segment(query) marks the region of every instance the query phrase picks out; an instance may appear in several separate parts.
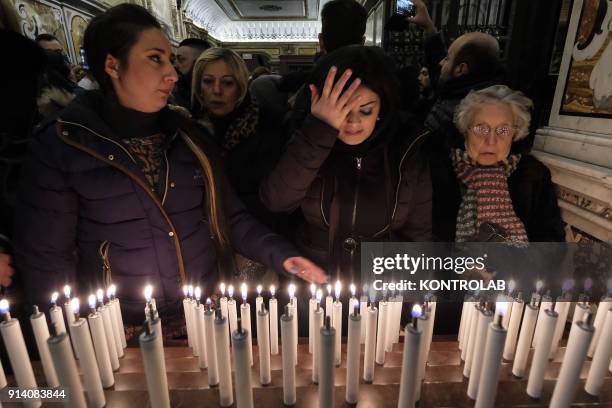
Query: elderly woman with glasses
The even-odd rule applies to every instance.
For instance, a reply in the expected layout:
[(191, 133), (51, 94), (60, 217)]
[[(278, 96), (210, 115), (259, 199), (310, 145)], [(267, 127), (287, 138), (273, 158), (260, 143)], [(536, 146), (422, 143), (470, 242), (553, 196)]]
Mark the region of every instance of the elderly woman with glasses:
[(464, 140), (464, 146), (455, 146), (432, 153), (431, 160), (433, 191), (433, 232), (436, 240), (451, 242), (476, 241), (539, 242), (564, 241), (564, 227), (549, 170), (533, 156), (519, 148), (520, 143), (515, 143), (528, 135), (532, 101), (521, 93), (502, 85), (497, 85), (469, 93), (461, 102), (455, 112), (455, 123)]

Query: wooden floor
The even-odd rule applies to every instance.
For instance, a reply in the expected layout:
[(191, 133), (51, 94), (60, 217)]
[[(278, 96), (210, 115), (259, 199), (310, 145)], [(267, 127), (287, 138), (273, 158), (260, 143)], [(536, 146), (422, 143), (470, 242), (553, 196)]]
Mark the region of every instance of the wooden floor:
[[(463, 377), (459, 351), (456, 342), (447, 337), (434, 338), (422, 392), (420, 407), (470, 407), (475, 404), (466, 396), (467, 379)], [(186, 346), (165, 347), (166, 366), (172, 407), (218, 407), (218, 389), (208, 387), (206, 370), (199, 370), (197, 361)], [(107, 407), (118, 408), (137, 408), (150, 406), (139, 348), (127, 348), (119, 370), (115, 375), (115, 384), (113, 388), (106, 390)], [(358, 407), (373, 408), (397, 407), (402, 354), (402, 344), (395, 344), (393, 352), (387, 353), (385, 365), (375, 367), (375, 381), (371, 384), (366, 384), (361, 380)], [(565, 348), (561, 347), (546, 372), (542, 400), (534, 400), (525, 394), (526, 380), (515, 378), (511, 373), (511, 363), (503, 362), (495, 407), (547, 407), (559, 372)], [(282, 367), (280, 354), (271, 357), (272, 383), (266, 386), (260, 386), (257, 347), (254, 346), (252, 376), (255, 407), (267, 408), (282, 407)], [(297, 407), (317, 408), (317, 386), (311, 382), (312, 357), (308, 352), (307, 339), (300, 339), (296, 371), (297, 391)], [(597, 399), (584, 392), (584, 383), (591, 361), (587, 361), (583, 367), (580, 384), (574, 399), (573, 407), (612, 407), (612, 375), (608, 371), (602, 395)], [(346, 349), (343, 343), (342, 365), (336, 369), (335, 407), (347, 407), (351, 405), (345, 403)], [(37, 379), (44, 383), (40, 366), (35, 364)], [(49, 403), (44, 405), (49, 407), (62, 405)]]

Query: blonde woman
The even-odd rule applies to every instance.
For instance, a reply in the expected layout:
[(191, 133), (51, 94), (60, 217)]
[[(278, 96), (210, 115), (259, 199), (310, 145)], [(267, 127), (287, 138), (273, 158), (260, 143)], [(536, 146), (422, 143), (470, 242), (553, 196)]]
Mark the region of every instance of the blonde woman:
[(272, 217), (270, 213), (264, 209), (258, 197), (258, 190), (261, 179), (270, 172), (279, 159), (285, 140), (281, 125), (283, 118), (266, 116), (249, 94), (248, 87), (250, 74), (242, 58), (233, 50), (225, 48), (212, 48), (203, 52), (195, 63), (192, 86), (192, 111), (196, 120), (213, 134), (214, 142), (220, 149), (229, 179), (249, 211), (261, 221), (271, 226), (278, 224), (279, 217)]

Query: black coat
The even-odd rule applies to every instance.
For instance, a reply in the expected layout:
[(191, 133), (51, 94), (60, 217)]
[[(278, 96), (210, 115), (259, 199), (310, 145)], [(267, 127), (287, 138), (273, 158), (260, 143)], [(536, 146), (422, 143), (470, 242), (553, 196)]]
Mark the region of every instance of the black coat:
[(260, 195), (265, 205), (273, 211), (291, 211), (299, 207), (304, 214), (305, 222), (299, 230), (296, 239), (299, 247), (311, 257), (334, 271), (339, 267), (346, 274), (348, 266), (358, 276), (360, 256), (359, 251), (361, 241), (431, 241), (431, 185), (427, 164), (420, 152), (420, 143), (427, 133), (418, 130), (408, 122), (401, 124), (398, 118), (389, 118), (375, 130), (375, 134), (358, 147), (345, 145), (337, 139), (338, 131), (312, 116), (308, 116), (301, 129), (295, 133), (277, 167), (262, 184)]
[[(218, 277), (216, 246), (212, 238), (203, 206), (205, 190), (201, 165), (184, 138), (186, 128), (178, 115), (166, 109), (162, 111), (167, 119), (179, 123), (164, 152), (165, 159), (160, 172), (158, 194), (152, 192), (139, 167), (119, 139), (100, 116), (104, 99), (99, 93), (89, 92), (74, 102), (32, 142), (29, 156), (24, 165), (19, 207), (15, 227), (15, 240), (17, 268), (24, 276), (30, 300), (42, 305), (48, 303), (51, 292), (68, 283), (76, 286), (76, 293), (82, 298), (103, 284), (103, 257), (109, 262), (113, 281), (117, 286), (127, 322), (140, 322), (143, 317), (142, 287), (152, 283), (159, 310), (169, 314), (180, 311), (181, 285), (187, 282), (202, 285), (204, 294), (215, 291)], [(231, 242), (235, 250), (281, 272), (284, 259), (298, 254), (291, 245), (252, 218), (227, 183), (222, 183), (222, 199)]]
[[(530, 242), (563, 242), (565, 233), (556, 196), (549, 169), (543, 164), (530, 154), (523, 154), (518, 166), (508, 179), (508, 186), (515, 213), (524, 225)], [(432, 153), (430, 157), (433, 191), (433, 232), (435, 241), (450, 242), (455, 242), (456, 219), (462, 198), (462, 185), (456, 176), (447, 150)]]

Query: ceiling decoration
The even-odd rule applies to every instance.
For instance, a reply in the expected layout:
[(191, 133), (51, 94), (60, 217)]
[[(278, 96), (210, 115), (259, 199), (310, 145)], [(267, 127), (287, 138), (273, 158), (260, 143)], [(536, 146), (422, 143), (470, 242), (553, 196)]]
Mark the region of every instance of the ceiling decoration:
[(321, 24), (319, 18), (319, 10), (327, 0), (186, 0), (183, 4), (184, 15), (189, 18), (197, 25), (207, 30), (212, 37), (223, 42), (268, 42), (272, 41), (295, 42), (317, 42)]

